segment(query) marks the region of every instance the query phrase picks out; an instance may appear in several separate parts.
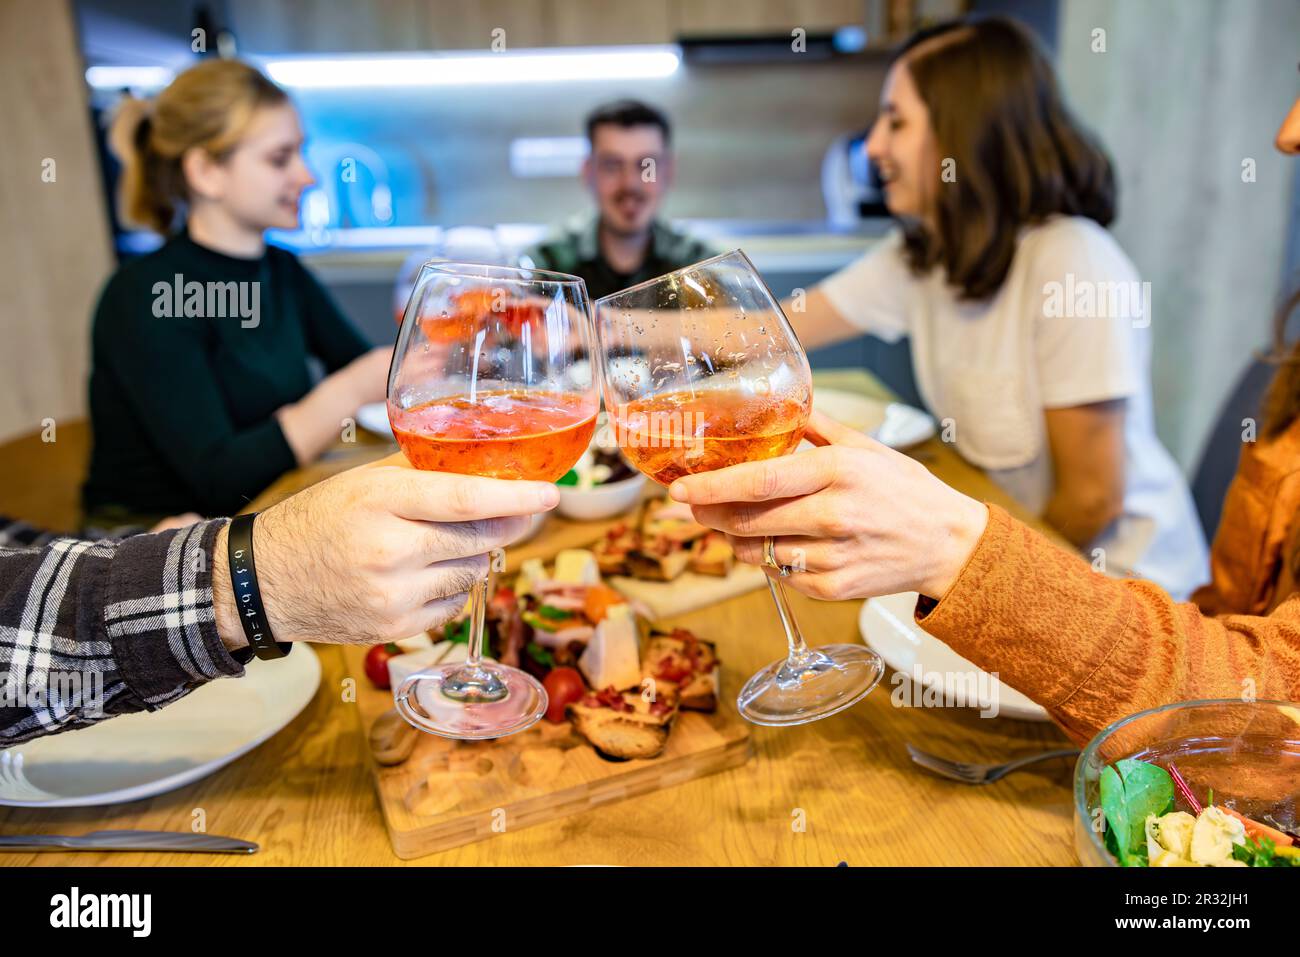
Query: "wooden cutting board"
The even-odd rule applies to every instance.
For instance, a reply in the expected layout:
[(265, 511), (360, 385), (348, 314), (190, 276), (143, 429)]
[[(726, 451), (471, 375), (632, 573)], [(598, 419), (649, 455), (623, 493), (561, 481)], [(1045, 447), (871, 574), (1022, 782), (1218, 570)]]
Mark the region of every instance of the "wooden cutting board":
[[(664, 751), (654, 759), (615, 761), (604, 759), (566, 724), (554, 725), (544, 719), (524, 733), (490, 741), (462, 742), (417, 732), (414, 750), (402, 764), (383, 766), (369, 756), (380, 804), (393, 849), (399, 858), (409, 859), (496, 837), (509, 832), (668, 787), (745, 763), (751, 755), (749, 726), (735, 711), (734, 691), (725, 687), (717, 713), (679, 712)], [(393, 707), (391, 692), (375, 689), (364, 676), (365, 647), (345, 646), (347, 669), (356, 681), (358, 710), (363, 732), (368, 737), (374, 722)]]
[(605, 580), (612, 587), (643, 605), (654, 621), (687, 613), (765, 587), (768, 578), (759, 567), (738, 562), (726, 577), (706, 575), (686, 571), (670, 582), (643, 580), (622, 576), (612, 576)]

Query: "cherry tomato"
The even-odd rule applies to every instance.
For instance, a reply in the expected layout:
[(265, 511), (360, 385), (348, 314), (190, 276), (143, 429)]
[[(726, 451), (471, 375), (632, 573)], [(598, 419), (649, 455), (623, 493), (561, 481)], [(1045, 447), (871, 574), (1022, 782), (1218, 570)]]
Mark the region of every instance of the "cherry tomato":
[(558, 667), (551, 670), (543, 681), (543, 686), (547, 693), (549, 701), (546, 719), (554, 723), (562, 723), (565, 719), (565, 708), (568, 703), (581, 700), (586, 693), (586, 686), (581, 674), (576, 669), (569, 667)]
[(390, 689), (390, 682), (387, 663), (390, 658), (403, 653), (402, 649), (394, 643), (388, 643), (373, 646), (368, 652), (365, 658), (364, 667), (366, 675), (375, 686), (382, 689)]

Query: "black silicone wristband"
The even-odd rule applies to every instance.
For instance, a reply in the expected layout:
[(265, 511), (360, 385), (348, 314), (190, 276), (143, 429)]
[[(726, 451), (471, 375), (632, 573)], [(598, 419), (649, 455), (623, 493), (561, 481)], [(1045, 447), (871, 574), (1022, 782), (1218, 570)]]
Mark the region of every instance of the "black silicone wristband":
[(231, 521), (228, 531), (228, 555), (229, 573), (237, 611), (245, 636), (257, 657), (263, 659), (276, 659), (285, 657), (292, 648), (292, 643), (274, 641), (259, 590), (253, 552), (253, 529), (256, 513), (237, 516)]

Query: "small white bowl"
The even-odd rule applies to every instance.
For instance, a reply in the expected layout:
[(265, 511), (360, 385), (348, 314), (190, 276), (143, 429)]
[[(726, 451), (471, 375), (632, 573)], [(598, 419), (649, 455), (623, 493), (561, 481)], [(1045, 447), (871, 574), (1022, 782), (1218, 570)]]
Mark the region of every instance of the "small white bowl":
[(626, 512), (638, 502), (647, 479), (644, 474), (636, 474), (630, 477), (616, 482), (597, 485), (589, 489), (580, 489), (574, 486), (557, 486), (561, 496), (556, 510), (566, 518), (582, 521), (589, 521), (610, 518)]

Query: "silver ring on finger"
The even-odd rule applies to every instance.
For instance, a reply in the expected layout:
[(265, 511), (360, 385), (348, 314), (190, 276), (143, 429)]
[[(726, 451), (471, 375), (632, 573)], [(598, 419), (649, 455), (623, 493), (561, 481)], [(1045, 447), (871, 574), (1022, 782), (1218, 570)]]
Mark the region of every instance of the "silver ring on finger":
[(775, 545), (773, 536), (764, 536), (764, 559), (763, 564), (768, 567), (775, 569), (782, 578), (788, 577), (794, 572), (790, 565), (783, 565), (778, 562), (775, 555)]

